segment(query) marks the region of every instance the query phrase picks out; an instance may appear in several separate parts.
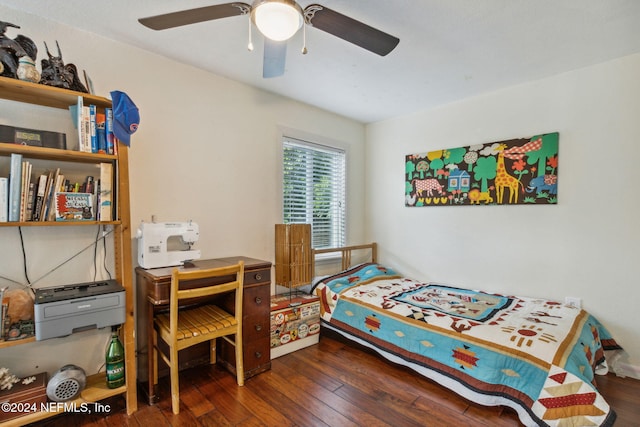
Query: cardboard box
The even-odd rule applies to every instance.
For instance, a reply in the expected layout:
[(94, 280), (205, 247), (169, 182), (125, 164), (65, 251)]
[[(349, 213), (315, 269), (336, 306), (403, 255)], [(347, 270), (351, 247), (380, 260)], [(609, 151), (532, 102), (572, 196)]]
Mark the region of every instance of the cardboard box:
[(23, 384), (22, 381), (14, 384), (12, 388), (8, 390), (0, 390), (0, 403), (9, 404), (5, 410), (0, 410), (0, 422), (2, 422), (41, 410), (41, 405), (47, 402), (46, 388), (47, 380), (47, 372), (34, 375), (35, 380), (29, 384)]
[(285, 294), (273, 296), (271, 300), (271, 359), (273, 359), (319, 342), (320, 322), (320, 311), (319, 298), (313, 295), (297, 294), (292, 296)]

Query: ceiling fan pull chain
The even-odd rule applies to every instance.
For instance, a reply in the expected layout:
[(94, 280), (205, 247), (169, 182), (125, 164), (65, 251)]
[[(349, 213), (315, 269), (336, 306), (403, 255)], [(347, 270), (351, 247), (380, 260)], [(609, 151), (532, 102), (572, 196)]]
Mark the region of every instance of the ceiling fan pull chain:
[(308, 51), (307, 52), (306, 41), (306, 24), (303, 24), (303, 46), (301, 51), (303, 55), (306, 55)]
[(306, 25), (313, 25), (312, 20), (315, 15), (317, 11), (323, 10), (322, 6), (315, 4), (311, 5), (304, 9), (303, 14), (304, 21), (303, 28), (303, 43), (302, 54), (307, 54), (306, 39)]
[(250, 14), (248, 19), (249, 29), (249, 40), (248, 45), (247, 47), (249, 51), (253, 51), (254, 49), (254, 47), (252, 41), (252, 24)]

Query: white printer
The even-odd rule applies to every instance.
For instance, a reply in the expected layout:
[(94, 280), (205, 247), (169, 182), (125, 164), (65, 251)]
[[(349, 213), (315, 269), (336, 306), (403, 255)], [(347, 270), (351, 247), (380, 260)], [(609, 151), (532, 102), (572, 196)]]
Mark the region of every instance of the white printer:
[(125, 322), (126, 312), (126, 294), (124, 288), (114, 280), (90, 282), (61, 286), (37, 289), (34, 306), (35, 327), (36, 341), (69, 335), (75, 332), (121, 324)]

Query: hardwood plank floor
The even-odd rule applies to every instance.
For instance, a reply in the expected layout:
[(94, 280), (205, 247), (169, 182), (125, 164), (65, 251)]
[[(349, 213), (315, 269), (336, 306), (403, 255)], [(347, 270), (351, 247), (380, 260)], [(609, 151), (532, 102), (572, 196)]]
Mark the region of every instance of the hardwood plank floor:
[[(354, 426), (379, 427), (426, 426), (433, 427), (457, 425), (479, 427), (521, 426), (515, 412), (508, 408), (479, 406), (466, 400), (428, 380), (415, 375), (409, 370), (387, 362), (376, 355), (332, 337), (323, 336), (318, 344), (281, 357), (272, 361), (272, 370), (249, 379), (243, 387), (237, 387), (234, 376), (216, 365), (192, 368), (180, 374), (180, 415), (172, 415), (168, 378), (161, 378), (159, 385), (160, 402), (152, 407), (140, 399), (138, 412), (127, 416), (123, 397), (113, 398), (103, 402), (112, 406), (109, 415), (64, 414), (36, 424), (37, 427), (110, 426), (242, 426), (329, 426), (333, 427)], [(599, 387), (605, 398), (618, 414), (617, 427), (640, 426), (640, 381), (611, 375), (598, 378)]]

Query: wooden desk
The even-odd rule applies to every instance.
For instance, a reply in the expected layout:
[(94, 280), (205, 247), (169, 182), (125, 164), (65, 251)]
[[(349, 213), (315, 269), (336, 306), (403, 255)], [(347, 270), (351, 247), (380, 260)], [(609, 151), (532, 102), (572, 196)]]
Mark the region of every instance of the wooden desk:
[[(270, 354), (269, 329), (270, 320), (271, 262), (240, 256), (232, 257), (194, 261), (186, 266), (178, 268), (182, 270), (213, 268), (231, 265), (241, 260), (245, 262), (243, 316), (243, 339), (245, 380), (271, 368)], [(154, 364), (153, 357), (149, 357), (153, 352), (153, 338), (152, 334), (154, 314), (159, 311), (166, 310), (169, 303), (171, 276), (174, 267), (165, 267), (146, 270), (138, 266), (136, 270), (138, 319), (137, 338), (139, 352), (138, 357), (138, 367), (139, 373), (146, 362), (148, 383), (147, 387), (149, 404), (155, 403), (156, 397), (153, 385), (153, 376)], [(209, 349), (208, 342), (194, 347), (195, 351), (183, 357), (181, 352), (180, 367), (184, 368), (208, 362)], [(219, 340), (217, 348), (217, 362), (222, 364), (235, 375), (235, 351), (233, 346), (223, 340)], [(219, 302), (228, 310), (233, 312), (232, 298), (224, 298)], [(205, 284), (194, 282), (194, 287)], [(137, 378), (144, 378), (145, 374), (139, 374)], [(146, 351), (139, 350), (146, 346)], [(186, 354), (190, 349), (185, 349)]]

